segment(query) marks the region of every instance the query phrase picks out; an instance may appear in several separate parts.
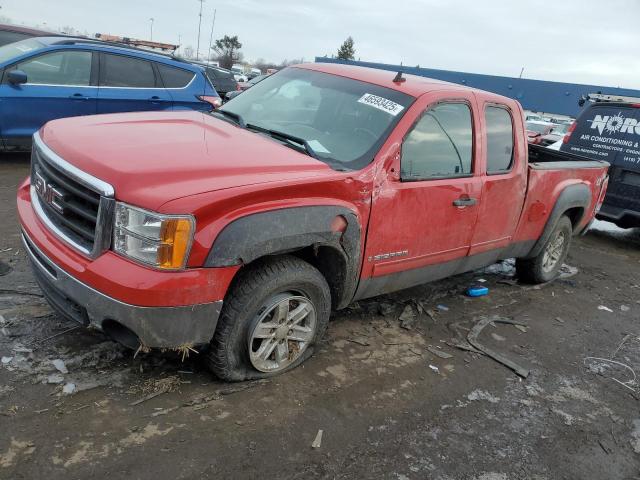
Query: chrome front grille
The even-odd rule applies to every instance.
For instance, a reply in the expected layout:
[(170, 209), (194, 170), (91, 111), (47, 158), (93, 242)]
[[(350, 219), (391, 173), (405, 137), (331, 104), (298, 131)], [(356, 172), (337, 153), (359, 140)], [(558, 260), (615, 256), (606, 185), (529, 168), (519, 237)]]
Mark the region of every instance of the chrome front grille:
[(31, 160), (31, 195), (33, 207), (37, 214), (49, 229), (63, 240), (85, 255), (94, 258), (110, 247), (115, 200), (112, 186), (82, 171), (67, 162), (45, 145), (37, 132), (34, 136)]

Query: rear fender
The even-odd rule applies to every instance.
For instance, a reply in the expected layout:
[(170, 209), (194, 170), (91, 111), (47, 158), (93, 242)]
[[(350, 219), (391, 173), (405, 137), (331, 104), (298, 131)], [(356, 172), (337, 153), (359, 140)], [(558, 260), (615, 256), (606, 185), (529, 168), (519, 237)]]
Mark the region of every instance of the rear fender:
[(567, 186), (560, 194), (546, 223), (543, 231), (539, 238), (526, 258), (532, 258), (539, 254), (549, 238), (561, 216), (573, 208), (582, 208), (582, 213), (577, 217), (572, 218), (572, 222), (574, 226), (580, 225), (586, 214), (587, 216), (592, 200), (592, 196), (588, 185), (581, 183)]

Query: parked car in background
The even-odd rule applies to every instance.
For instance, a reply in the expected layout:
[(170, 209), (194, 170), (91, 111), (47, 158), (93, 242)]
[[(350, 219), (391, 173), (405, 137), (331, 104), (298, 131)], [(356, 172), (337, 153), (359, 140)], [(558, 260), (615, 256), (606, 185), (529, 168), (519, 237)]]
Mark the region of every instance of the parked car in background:
[(603, 205), (596, 218), (609, 221), (622, 228), (640, 227), (640, 98), (624, 102), (619, 101), (588, 103), (582, 113), (571, 126), (564, 138), (559, 151), (578, 154), (600, 160), (605, 160), (611, 164), (609, 185)]
[(543, 136), (550, 133), (554, 125), (548, 122), (531, 120), (533, 121), (526, 121), (526, 127), (527, 139), (529, 143), (534, 144), (540, 144)]
[(0, 47), (0, 149), (30, 149), (32, 135), (47, 122), (56, 118), (104, 113), (159, 110), (178, 110), (185, 109), (209, 111), (222, 103), (201, 67), (160, 54), (88, 39), (63, 37), (39, 37), (25, 40)]
[(248, 80), (250, 80), (258, 76), (262, 75), (262, 71), (260, 69), (256, 68), (251, 68), (249, 73), (248, 74)]
[(248, 78), (244, 70), (244, 66), (240, 65), (233, 65), (231, 69), (232, 74), (233, 73), (234, 77), (237, 82), (247, 82)]
[(0, 24), (0, 46), (34, 37), (53, 36), (64, 36), (64, 35), (42, 30), (7, 24)]
[(548, 146), (559, 141), (563, 139), (568, 130), (569, 126), (568, 124), (553, 124), (551, 131), (547, 134), (541, 135), (540, 140), (538, 143), (543, 146)]
[[(64, 119), (51, 122), (34, 135), (32, 175), (17, 188), (17, 205), (26, 253), (33, 266), (36, 280), (52, 307), (66, 318), (96, 328), (133, 349), (148, 348), (197, 352), (221, 379), (235, 381), (273, 376), (295, 368), (309, 358), (326, 331), (331, 311), (345, 308), (352, 302), (487, 266), (501, 259), (515, 258), (519, 280), (539, 284), (557, 277), (574, 236), (586, 230), (606, 191), (607, 163), (527, 144), (521, 106), (513, 99), (457, 85), (406, 75), (401, 83), (394, 72), (343, 65), (317, 63), (285, 68), (208, 115), (194, 112), (156, 112)], [(67, 185), (73, 186), (64, 197), (51, 194)]]
[(530, 112), (525, 112), (525, 120), (528, 121), (544, 121), (543, 117), (538, 114)]
[(212, 85), (221, 98), (224, 99), (227, 93), (235, 91), (239, 89), (239, 85), (236, 81), (232, 72), (223, 68), (199, 62), (191, 62), (197, 65), (201, 65), (204, 69), (206, 75)]
[(225, 96), (225, 100), (229, 100), (235, 97), (244, 91), (250, 88), (263, 80), (270, 75), (260, 75), (246, 82), (238, 82), (238, 87), (236, 91), (228, 92)]

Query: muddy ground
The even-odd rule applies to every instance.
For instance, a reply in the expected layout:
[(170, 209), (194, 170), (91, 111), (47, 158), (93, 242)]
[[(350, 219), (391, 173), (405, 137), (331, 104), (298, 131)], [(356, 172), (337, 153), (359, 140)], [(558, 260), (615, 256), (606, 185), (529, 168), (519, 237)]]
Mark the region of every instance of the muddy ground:
[[(28, 158), (17, 156), (0, 160), (0, 275), (8, 264), (10, 272), (0, 276), (0, 443), (0, 479), (62, 479), (111, 478), (152, 479), (212, 478), (463, 479), (640, 479), (640, 387), (633, 380), (640, 367), (640, 231), (621, 232), (601, 222), (588, 235), (575, 241), (567, 263), (579, 269), (578, 273), (535, 289), (514, 283), (509, 264), (365, 302), (334, 315), (325, 343), (302, 368), (264, 383), (224, 384), (209, 375), (194, 353), (183, 362), (176, 354), (141, 354), (137, 356), (97, 333), (80, 329), (54, 315), (38, 293), (20, 244), (14, 202), (16, 186), (28, 172)], [(494, 316), (520, 321), (525, 327), (495, 323), (484, 328), (480, 341), (532, 371), (526, 380), (487, 357), (451, 346), (464, 340), (470, 327), (483, 317)], [(461, 295), (465, 288), (480, 278), (490, 289), (489, 296), (472, 300)], [(323, 431), (320, 448), (311, 448), (319, 430)], [(61, 360), (68, 374), (57, 370), (53, 360)]]

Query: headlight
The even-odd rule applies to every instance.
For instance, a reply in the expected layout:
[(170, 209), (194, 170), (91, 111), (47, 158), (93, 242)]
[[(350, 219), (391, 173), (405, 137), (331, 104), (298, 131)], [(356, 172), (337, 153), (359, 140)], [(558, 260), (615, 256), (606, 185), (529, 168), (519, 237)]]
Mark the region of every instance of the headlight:
[(117, 201), (115, 209), (115, 214), (113, 248), (115, 252), (160, 269), (180, 269), (185, 267), (191, 245), (195, 228), (195, 219), (189, 215), (164, 215), (134, 207)]

